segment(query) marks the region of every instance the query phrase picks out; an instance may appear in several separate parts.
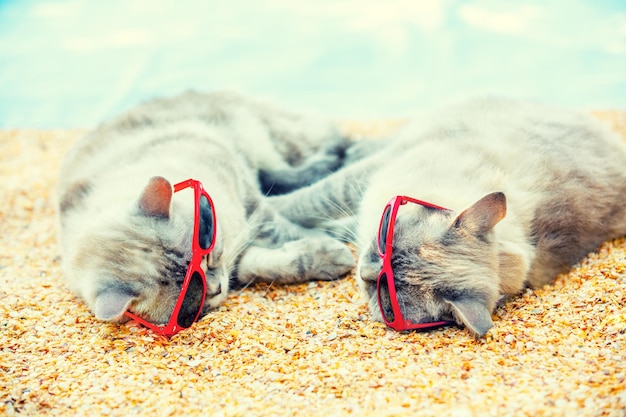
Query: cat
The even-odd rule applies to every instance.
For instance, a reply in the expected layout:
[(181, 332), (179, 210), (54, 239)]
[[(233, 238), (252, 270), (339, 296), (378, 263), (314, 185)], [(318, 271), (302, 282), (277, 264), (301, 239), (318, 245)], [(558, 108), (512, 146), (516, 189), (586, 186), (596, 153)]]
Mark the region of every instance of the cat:
[(220, 305), (228, 295), (229, 287), (248, 284), (254, 280), (293, 283), (314, 279), (329, 280), (345, 275), (356, 265), (351, 251), (343, 244), (320, 232), (305, 229), (286, 220), (273, 209), (264, 195), (274, 189), (283, 192), (312, 183), (342, 165), (343, 152), (350, 142), (339, 134), (335, 124), (324, 117), (287, 111), (265, 102), (231, 92), (187, 92), (178, 96), (152, 100), (104, 123), (77, 143), (63, 161), (58, 182), (58, 212), (64, 276), (71, 290), (83, 299), (98, 319), (116, 322), (126, 321), (126, 310), (153, 324), (166, 323), (172, 312), (191, 256), (194, 198), (172, 193), (172, 184), (191, 178), (201, 181), (214, 203), (217, 226), (215, 247), (201, 264), (207, 280), (206, 296), (203, 313)]
[[(399, 210), (394, 233), (391, 263), (395, 278), (398, 303), (404, 316), (415, 323), (449, 320), (465, 326), (477, 336), (484, 336), (493, 325), (491, 316), (497, 301), (505, 296), (517, 294), (526, 287), (539, 288), (548, 283), (606, 240), (626, 235), (626, 147), (621, 138), (587, 115), (530, 102), (499, 98), (483, 98), (461, 103), (424, 118), (414, 120), (397, 132), (384, 148), (312, 185), (273, 199), (273, 205), (287, 218), (306, 227), (340, 229), (351, 222), (356, 224), (347, 232), (358, 248), (357, 281), (375, 320), (382, 320), (376, 287), (382, 264), (377, 247), (377, 235), (383, 208), (394, 195), (410, 196), (450, 210), (437, 210), (409, 203)], [(345, 219), (338, 228), (334, 219)]]

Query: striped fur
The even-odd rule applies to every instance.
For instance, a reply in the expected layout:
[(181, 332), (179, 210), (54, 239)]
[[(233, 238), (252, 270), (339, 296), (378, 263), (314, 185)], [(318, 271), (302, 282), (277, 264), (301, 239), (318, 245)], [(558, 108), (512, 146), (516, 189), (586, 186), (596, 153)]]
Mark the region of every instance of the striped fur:
[[(273, 200), (284, 216), (308, 227), (327, 227), (335, 219), (353, 219), (354, 234), (350, 236), (359, 246), (358, 280), (375, 319), (382, 320), (374, 288), (381, 265), (375, 243), (381, 213), (387, 201), (394, 195), (406, 195), (452, 209), (455, 214), (438, 212), (410, 204), (400, 209), (395, 232), (393, 262), (400, 303), (405, 315), (414, 322), (453, 319), (482, 336), (492, 326), (491, 313), (501, 295), (516, 294), (527, 286), (538, 288), (548, 283), (606, 240), (626, 234), (626, 147), (621, 139), (589, 116), (531, 103), (500, 99), (485, 99), (471, 101), (412, 122), (398, 133), (385, 148), (311, 186)], [(507, 214), (487, 229), (474, 227), (486, 218), (503, 212)]]
[[(184, 190), (171, 196), (166, 190), (173, 184), (189, 178), (200, 180), (214, 201), (217, 217), (217, 240), (214, 251), (202, 262), (208, 283), (205, 310), (216, 307), (226, 298), (232, 280), (243, 283), (261, 279), (286, 283), (314, 279), (333, 279), (348, 272), (355, 264), (351, 253), (345, 246), (322, 233), (304, 229), (286, 220), (269, 205), (262, 188), (285, 191), (314, 182), (343, 164), (343, 150), (349, 143), (338, 135), (334, 123), (321, 117), (284, 111), (269, 104), (231, 93), (202, 94), (190, 92), (176, 97), (147, 102), (101, 125), (78, 143), (67, 156), (61, 169), (58, 187), (60, 229), (64, 274), (71, 289), (84, 300), (98, 318), (119, 322), (127, 308), (153, 323), (163, 323), (169, 318), (191, 255), (191, 234), (193, 222), (193, 196)], [(157, 187), (148, 186), (154, 176), (166, 181)]]

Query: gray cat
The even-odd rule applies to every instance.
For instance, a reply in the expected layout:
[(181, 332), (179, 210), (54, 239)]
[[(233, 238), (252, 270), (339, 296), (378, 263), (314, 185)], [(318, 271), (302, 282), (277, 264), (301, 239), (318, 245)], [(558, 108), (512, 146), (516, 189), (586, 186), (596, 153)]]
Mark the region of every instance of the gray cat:
[[(147, 102), (102, 125), (84, 138), (69, 152), (60, 171), (58, 191), (60, 227), (64, 274), (71, 289), (86, 302), (98, 319), (121, 322), (127, 310), (150, 323), (165, 323), (172, 313), (190, 259), (195, 200), (189, 193), (172, 193), (172, 184), (191, 178), (201, 181), (213, 201), (217, 219), (215, 247), (201, 263), (207, 282), (204, 310), (216, 307), (227, 297), (231, 277), (235, 284), (246, 284), (255, 279), (288, 283), (317, 279), (333, 279), (350, 272), (355, 262), (348, 247), (322, 233), (302, 228), (281, 217), (263, 195), (273, 189), (283, 192), (312, 183), (341, 165), (344, 149), (349, 143), (338, 135), (334, 124), (324, 118), (285, 111), (268, 104), (231, 93), (204, 94), (189, 92), (177, 97)], [(210, 207), (201, 207), (203, 220), (211, 217)], [(207, 239), (202, 233), (210, 233), (202, 225), (200, 240)]]
[[(464, 325), (477, 335), (483, 335), (493, 326), (491, 314), (500, 296), (519, 293), (524, 287), (538, 288), (548, 283), (606, 240), (626, 234), (626, 147), (620, 138), (588, 116), (531, 103), (497, 99), (471, 101), (409, 124), (383, 149), (313, 185), (274, 199), (274, 203), (287, 218), (308, 227), (326, 228), (332, 220), (348, 217), (355, 212), (357, 217), (355, 239), (359, 250), (358, 281), (375, 319), (382, 320), (377, 289), (377, 280), (382, 267), (377, 240), (382, 211), (392, 196), (402, 195), (420, 199), (449, 210), (436, 209), (418, 204), (405, 204), (397, 212), (390, 265), (394, 273), (398, 304), (404, 317), (414, 323), (448, 320)], [(382, 305), (386, 315), (392, 306)], [(391, 298), (384, 293), (381, 300)]]

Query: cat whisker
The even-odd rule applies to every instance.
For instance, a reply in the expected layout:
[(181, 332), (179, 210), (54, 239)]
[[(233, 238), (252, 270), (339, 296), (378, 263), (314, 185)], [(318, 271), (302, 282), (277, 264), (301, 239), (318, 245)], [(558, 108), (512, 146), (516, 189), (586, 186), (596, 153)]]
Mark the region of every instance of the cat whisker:
[[(250, 215), (246, 227), (239, 231), (239, 232), (233, 239), (232, 247), (237, 249), (225, 255), (225, 263), (228, 265), (234, 265), (235, 261), (239, 258), (241, 254), (247, 247), (248, 242), (255, 239), (261, 226), (274, 224), (270, 221), (254, 221), (258, 210), (258, 206)], [(257, 232), (251, 234), (251, 230)]]
[[(159, 320), (176, 301), (178, 293), (172, 285), (168, 292), (149, 290), (153, 282), (126, 282), (126, 276), (133, 276), (135, 270), (159, 270), (156, 285), (180, 279), (188, 268), (193, 239), (203, 244), (215, 232), (215, 249), (202, 265), (212, 283), (218, 280), (223, 289), (206, 306), (216, 304), (226, 297), (229, 280), (246, 288), (258, 280), (267, 280), (272, 285), (345, 274), (351, 265), (350, 252), (321, 232), (305, 228), (280, 213), (280, 192), (298, 189), (318, 190), (308, 186), (331, 176), (345, 161), (345, 150), (353, 144), (339, 139), (335, 122), (292, 112), (287, 115), (260, 101), (236, 94), (220, 92), (206, 94), (189, 92), (178, 96), (146, 102), (110, 121), (87, 136), (71, 150), (59, 173), (59, 211), (64, 253), (76, 254), (64, 269), (64, 274), (78, 296), (83, 298), (97, 317), (105, 320), (122, 314), (125, 303), (117, 302), (120, 290), (111, 285), (104, 285), (105, 291), (94, 292), (102, 279), (119, 278), (124, 296), (127, 287), (137, 288), (145, 313)], [(200, 197), (192, 229), (190, 215), (193, 201), (187, 192), (175, 194), (191, 186), (191, 182), (172, 184), (167, 178), (187, 178), (192, 173), (195, 190), (205, 189), (209, 198)], [(329, 235), (352, 239), (351, 223), (325, 225)], [(351, 209), (328, 202), (324, 221), (332, 221), (328, 213), (352, 217)], [(127, 173), (124, 178), (100, 174), (108, 170), (112, 162)], [(95, 226), (91, 229), (76, 232), (67, 229), (84, 221)], [(118, 207), (128, 207), (127, 215), (121, 216)], [(193, 149), (194, 158), (188, 159), (186, 149)], [(218, 218), (217, 225), (209, 221), (214, 214)], [(346, 185), (345, 190), (350, 192), (355, 185)], [(214, 199), (219, 210), (210, 205)], [(87, 277), (96, 277), (92, 283)]]
[[(242, 252), (246, 249), (248, 240), (250, 239), (248, 229), (243, 229), (233, 238), (233, 242), (231, 244), (231, 251), (225, 252), (223, 256), (223, 261), (225, 265), (230, 265), (235, 266), (235, 262), (240, 256)], [(229, 274), (233, 271), (232, 270), (228, 270)]]
[(273, 285), (275, 281), (276, 280), (272, 280), (267, 286), (264, 292), (263, 297), (265, 298), (267, 295), (270, 289)]
[(271, 191), (273, 190), (275, 184), (272, 184), (263, 194), (263, 195), (265, 198), (269, 198), (273, 195), (271, 195)]
[(338, 240), (346, 242), (355, 242), (357, 237), (356, 230), (357, 220), (352, 217), (348, 217), (341, 219), (334, 219), (329, 216), (321, 216), (311, 217), (320, 220), (315, 228), (317, 230), (321, 231)]
[(242, 294), (245, 290), (252, 286), (255, 282), (255, 280), (250, 280), (250, 281), (245, 283), (242, 287), (238, 288), (236, 294), (238, 296)]

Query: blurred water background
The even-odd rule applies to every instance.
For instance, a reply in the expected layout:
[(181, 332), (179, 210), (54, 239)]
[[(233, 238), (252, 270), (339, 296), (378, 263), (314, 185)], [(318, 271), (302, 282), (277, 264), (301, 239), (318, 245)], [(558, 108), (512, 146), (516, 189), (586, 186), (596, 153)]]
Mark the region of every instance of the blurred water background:
[(626, 0), (523, 0), (512, 2), (489, 0), (203, 0), (115, 0), (99, 1), (65, 0), (47, 1), (25, 0), (0, 0), (0, 128), (59, 128), (88, 127), (149, 97), (173, 94), (186, 89), (211, 90), (229, 88), (276, 101), (282, 105), (319, 111), (345, 118), (370, 119), (406, 117), (413, 112), (476, 95), (500, 95), (529, 98), (582, 109), (626, 108)]

